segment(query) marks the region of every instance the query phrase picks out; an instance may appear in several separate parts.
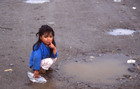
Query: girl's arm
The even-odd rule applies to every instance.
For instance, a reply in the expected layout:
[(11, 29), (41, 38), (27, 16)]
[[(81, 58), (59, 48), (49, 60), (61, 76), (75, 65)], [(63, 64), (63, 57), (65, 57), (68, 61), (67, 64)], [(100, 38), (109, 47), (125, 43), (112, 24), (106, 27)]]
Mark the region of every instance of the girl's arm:
[(39, 71), (37, 70), (34, 71), (34, 76), (35, 78), (39, 78)]

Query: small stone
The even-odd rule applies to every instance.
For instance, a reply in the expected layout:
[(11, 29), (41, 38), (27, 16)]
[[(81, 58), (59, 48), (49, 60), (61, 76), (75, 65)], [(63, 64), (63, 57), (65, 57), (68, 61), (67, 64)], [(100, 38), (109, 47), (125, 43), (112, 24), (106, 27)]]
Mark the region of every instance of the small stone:
[(120, 78), (115, 79), (118, 80), (120, 80)]
[(13, 64), (9, 64), (11, 66), (15, 66)]
[(48, 24), (53, 25), (55, 25), (55, 22), (48, 22)]
[(136, 64), (131, 64), (134, 66), (136, 66)]
[(96, 58), (94, 56), (90, 56), (91, 59)]
[(99, 54), (99, 57), (103, 55), (101, 54)]
[(138, 67), (137, 65), (137, 69), (140, 69), (139, 65)]
[(125, 78), (126, 77), (122, 77), (121, 80), (124, 80)]
[(88, 59), (91, 61), (93, 61), (93, 59)]
[(129, 79), (132, 79), (132, 77), (129, 77)]
[(131, 77), (131, 75), (123, 75), (123, 77), (127, 78), (127, 79)]
[(79, 84), (81, 82), (76, 82)]
[(131, 72), (135, 72), (136, 70), (136, 68), (128, 68), (128, 71)]

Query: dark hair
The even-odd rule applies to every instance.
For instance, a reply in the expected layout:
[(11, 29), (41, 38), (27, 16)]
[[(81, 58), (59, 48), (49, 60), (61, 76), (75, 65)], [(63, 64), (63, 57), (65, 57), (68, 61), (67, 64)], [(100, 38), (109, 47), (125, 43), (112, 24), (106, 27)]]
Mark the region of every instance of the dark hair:
[[(39, 31), (36, 33), (36, 37), (38, 37), (38, 41), (33, 45), (33, 51), (38, 50), (38, 48), (39, 48), (42, 41), (41, 41), (40, 37), (43, 35), (45, 34), (43, 33), (48, 33), (48, 34), (52, 33), (53, 37), (53, 41), (51, 42), (55, 45), (53, 46), (56, 46), (54, 38), (55, 34), (53, 30), (50, 26), (46, 25), (42, 25), (40, 29), (39, 27)], [(50, 53), (51, 55), (53, 50), (51, 49), (50, 49)], [(38, 47), (35, 47), (36, 46)]]

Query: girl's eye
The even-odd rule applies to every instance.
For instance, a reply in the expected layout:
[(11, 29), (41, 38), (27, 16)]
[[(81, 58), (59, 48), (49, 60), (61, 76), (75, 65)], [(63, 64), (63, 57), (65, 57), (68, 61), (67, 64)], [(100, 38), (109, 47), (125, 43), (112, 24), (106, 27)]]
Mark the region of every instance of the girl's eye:
[(52, 36), (49, 37), (52, 38)]
[(45, 36), (46, 39), (48, 36)]

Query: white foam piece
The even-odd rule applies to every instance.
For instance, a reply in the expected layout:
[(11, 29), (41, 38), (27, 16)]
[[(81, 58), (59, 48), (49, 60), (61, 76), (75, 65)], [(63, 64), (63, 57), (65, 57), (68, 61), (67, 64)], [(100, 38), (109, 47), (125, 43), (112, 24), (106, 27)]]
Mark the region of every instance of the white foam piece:
[(137, 31), (127, 29), (117, 28), (119, 29), (115, 29), (111, 32), (107, 32), (111, 35), (116, 35), (114, 36), (119, 35), (130, 35), (134, 33), (135, 32)]
[(29, 0), (25, 1), (26, 3), (33, 4), (41, 4), (46, 2), (50, 2), (50, 0)]
[(127, 60), (127, 63), (135, 63), (137, 61), (135, 60), (129, 59), (131, 60)]
[(133, 7), (131, 8), (135, 10), (136, 8), (137, 7)]

